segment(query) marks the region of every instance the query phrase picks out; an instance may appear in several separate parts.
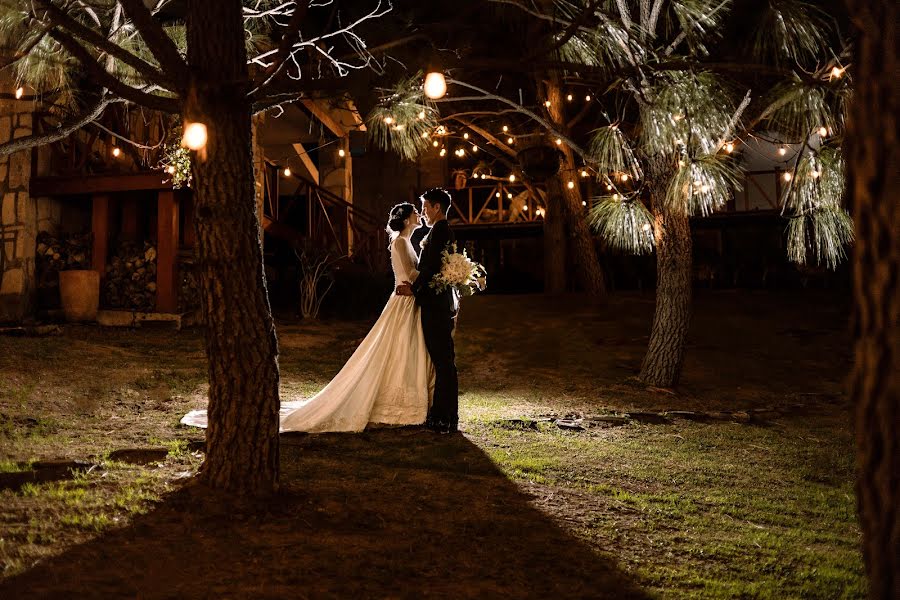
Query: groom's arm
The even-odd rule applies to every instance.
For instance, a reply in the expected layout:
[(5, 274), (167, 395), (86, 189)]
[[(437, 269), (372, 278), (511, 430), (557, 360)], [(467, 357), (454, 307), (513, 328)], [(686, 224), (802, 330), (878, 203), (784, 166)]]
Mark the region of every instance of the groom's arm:
[(445, 219), (435, 224), (434, 229), (431, 234), (431, 238), (427, 246), (423, 251), (424, 255), (419, 262), (419, 274), (412, 286), (412, 293), (417, 296), (429, 290), (429, 284), (435, 275), (441, 271), (443, 259), (442, 254), (450, 241), (450, 228)]

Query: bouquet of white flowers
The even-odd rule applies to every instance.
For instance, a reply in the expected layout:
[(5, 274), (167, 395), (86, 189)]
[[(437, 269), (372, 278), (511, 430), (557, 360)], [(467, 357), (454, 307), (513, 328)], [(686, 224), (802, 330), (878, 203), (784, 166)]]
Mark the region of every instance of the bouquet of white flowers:
[(434, 276), (429, 285), (439, 293), (449, 289), (455, 289), (460, 296), (471, 296), (476, 291), (483, 291), (486, 287), (486, 272), (483, 266), (468, 257), (465, 249), (458, 254), (455, 241), (442, 251), (442, 270)]

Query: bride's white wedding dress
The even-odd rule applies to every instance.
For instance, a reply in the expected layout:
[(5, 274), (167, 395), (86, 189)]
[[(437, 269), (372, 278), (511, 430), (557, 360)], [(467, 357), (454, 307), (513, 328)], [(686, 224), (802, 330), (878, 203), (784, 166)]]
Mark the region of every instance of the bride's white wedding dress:
[[(420, 311), (412, 296), (400, 296), (392, 293), (374, 326), (338, 374), (317, 394), (307, 401), (282, 402), (280, 413), (280, 431), (325, 432), (360, 432), (369, 424), (411, 425), (424, 423), (433, 393), (434, 377), (432, 365), (425, 344), (421, 326)], [(415, 269), (416, 255), (408, 238), (398, 237), (391, 243), (391, 260), (396, 286), (405, 281), (412, 281), (419, 275)], [(192, 411), (182, 418), (181, 423), (206, 428), (206, 410)]]

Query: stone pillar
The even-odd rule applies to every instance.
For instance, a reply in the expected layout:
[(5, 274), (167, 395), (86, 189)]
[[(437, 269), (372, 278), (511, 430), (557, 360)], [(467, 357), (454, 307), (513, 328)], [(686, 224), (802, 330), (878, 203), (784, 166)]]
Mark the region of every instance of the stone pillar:
[[(28, 187), (31, 171), (31, 150), (22, 150), (11, 155), (0, 157), (0, 256), (0, 322), (20, 322), (33, 312), (35, 287), (35, 255), (37, 224), (36, 206), (30, 197)], [(32, 102), (28, 100), (0, 100), (0, 143), (30, 135), (32, 131)]]

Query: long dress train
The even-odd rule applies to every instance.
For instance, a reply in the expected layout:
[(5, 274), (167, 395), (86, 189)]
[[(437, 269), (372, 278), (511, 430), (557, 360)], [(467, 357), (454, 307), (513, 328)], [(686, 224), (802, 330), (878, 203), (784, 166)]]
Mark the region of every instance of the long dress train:
[[(378, 319), (363, 341), (337, 375), (317, 394), (307, 401), (282, 402), (280, 412), (280, 430), (311, 432), (361, 432), (368, 424), (405, 425), (422, 424), (425, 420), (433, 392), (434, 378), (433, 368), (424, 341), (419, 310), (413, 297), (401, 296), (392, 293)], [(415, 269), (416, 255), (408, 238), (398, 237), (391, 243), (391, 261), (396, 285), (416, 278), (418, 274)], [(206, 428), (207, 417), (205, 409), (190, 412), (181, 419), (181, 423)]]

